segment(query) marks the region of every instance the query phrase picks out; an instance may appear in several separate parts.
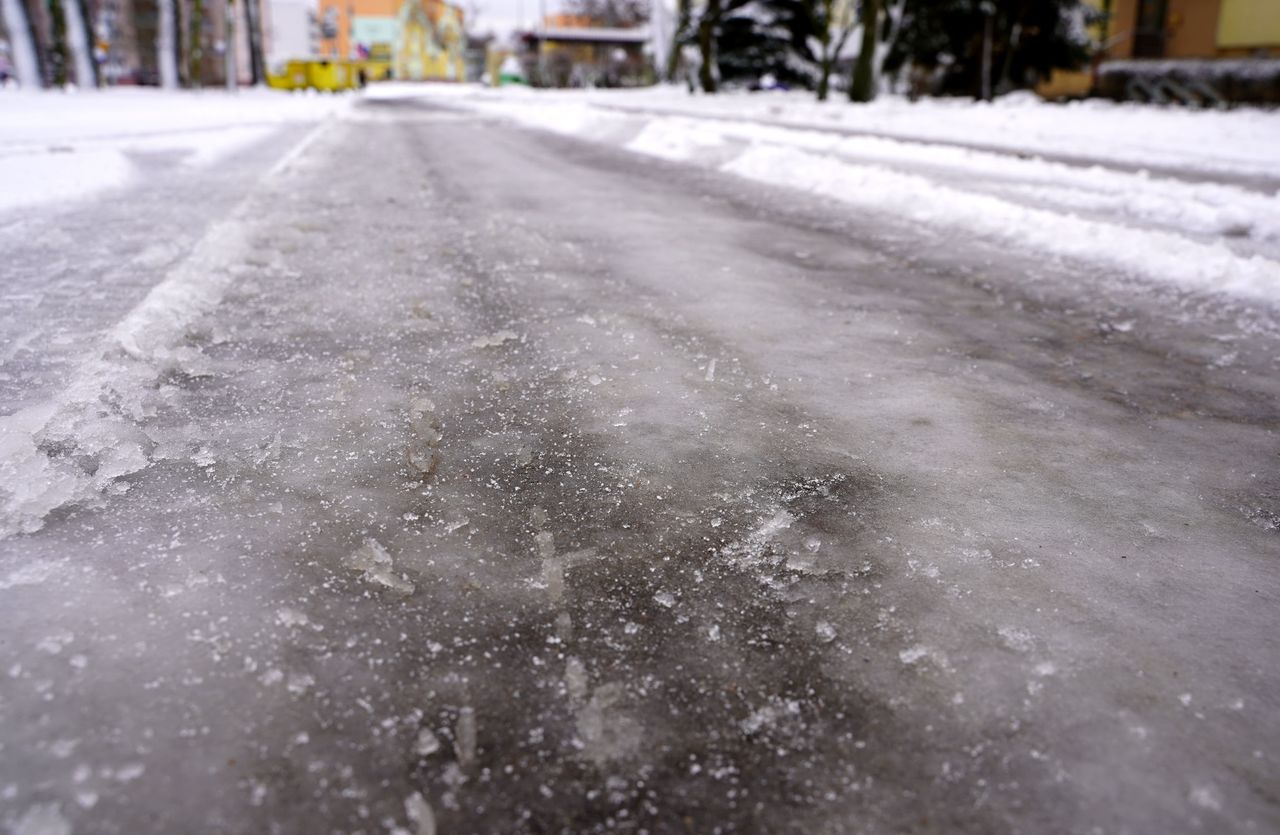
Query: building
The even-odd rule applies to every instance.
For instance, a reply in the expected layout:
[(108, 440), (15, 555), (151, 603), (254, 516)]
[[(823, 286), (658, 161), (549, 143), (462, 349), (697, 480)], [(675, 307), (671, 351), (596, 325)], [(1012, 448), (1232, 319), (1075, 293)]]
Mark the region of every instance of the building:
[(390, 62), (391, 76), (396, 79), (461, 81), (466, 77), (464, 17), (461, 8), (439, 0), (320, 0), (318, 13), (320, 20), (320, 50), (323, 55), (338, 58), (384, 57)]
[(1111, 0), (1109, 34), (1104, 52), (1107, 59), (1141, 58), (1147, 59), (1280, 57), (1280, 0)]
[(1036, 87), (1045, 98), (1068, 98), (1094, 94), (1117, 100), (1134, 99), (1143, 101), (1208, 106), (1236, 102), (1280, 104), (1280, 0), (1088, 0), (1104, 14), (1090, 32), (1099, 45), (1091, 70), (1077, 72), (1059, 71)]
[[(541, 26), (520, 36), (519, 61), (526, 79), (537, 86), (552, 87), (603, 87), (634, 86), (651, 82), (653, 73), (644, 51), (650, 40), (649, 28), (643, 26), (621, 27), (600, 26), (586, 16), (558, 14), (545, 16)], [(498, 80), (502, 73), (491, 66), (490, 77)]]

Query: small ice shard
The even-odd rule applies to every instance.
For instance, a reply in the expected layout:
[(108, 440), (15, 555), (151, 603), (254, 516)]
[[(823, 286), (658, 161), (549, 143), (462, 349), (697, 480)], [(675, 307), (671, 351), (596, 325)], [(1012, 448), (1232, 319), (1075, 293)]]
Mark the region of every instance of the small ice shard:
[(414, 399), (410, 404), (409, 411), (410, 430), (407, 451), (407, 455), (411, 465), (425, 477), (433, 474), (440, 462), (440, 456), (437, 448), (443, 437), (440, 424), (435, 412), (435, 404), (426, 397)]
[(63, 816), (60, 805), (56, 803), (42, 803), (30, 807), (17, 821), (12, 830), (15, 835), (71, 835), (72, 829), (70, 822)]
[(388, 551), (376, 539), (366, 538), (361, 547), (343, 560), (344, 564), (349, 568), (363, 572), (363, 579), (369, 582), (378, 584), (404, 594), (412, 594), (415, 590), (415, 585), (394, 573), (393, 561)]
[(714, 382), (717, 360), (713, 358), (709, 363), (706, 370), (704, 379), (708, 382)]
[(572, 639), (573, 631), (573, 625), (572, 616), (567, 612), (561, 612), (557, 617), (555, 623), (555, 635), (563, 641), (568, 641)]
[(454, 742), (455, 754), (459, 765), (465, 767), (474, 762), (477, 751), (477, 729), (474, 709), (468, 706), (460, 709), (454, 732)]
[(276, 615), (276, 620), (279, 624), (287, 627), (304, 626), (309, 625), (310, 621), (307, 615), (291, 608), (284, 607), (277, 610)]
[(565, 589), (565, 567), (563, 558), (549, 557), (542, 560), (542, 581), (552, 602), (558, 602), (562, 599)]
[(291, 673), (288, 678), (286, 687), (289, 692), (295, 695), (301, 695), (314, 685), (315, 681), (314, 677), (309, 674), (303, 673)]
[(416, 739), (414, 749), (415, 753), (421, 757), (425, 757), (435, 753), (440, 750), (441, 744), (435, 733), (430, 728), (424, 728), (419, 731)]
[(436, 446), (442, 439), (441, 425), (436, 414), (434, 403), (427, 398), (416, 398), (410, 403), (409, 412), (409, 418), (410, 426), (418, 440), (429, 446)]
[(498, 347), (509, 341), (520, 339), (517, 333), (507, 329), (504, 329), (490, 335), (480, 337), (472, 341), (472, 346), (476, 348)]
[(408, 818), (416, 827), (414, 835), (436, 835), (437, 829), (433, 810), (429, 802), (418, 792), (414, 792), (404, 802), (405, 811)]
[(917, 645), (900, 652), (899, 656), (901, 663), (909, 665), (914, 664), (928, 656), (929, 652), (928, 648), (921, 645)]
[(1189, 801), (1196, 806), (1211, 811), (1222, 811), (1222, 796), (1215, 786), (1208, 784), (1200, 784), (1192, 787), (1188, 795)]
[(588, 379), (589, 384), (593, 386), (599, 386), (605, 380), (597, 374), (591, 374)]
[(824, 643), (829, 643), (835, 640), (837, 636), (837, 632), (835, 628), (831, 623), (824, 621), (819, 621), (815, 627), (815, 632), (819, 640)]
[(571, 657), (567, 662), (564, 677), (565, 687), (570, 699), (576, 702), (582, 701), (588, 693), (589, 685), (587, 673), (584, 665), (577, 657)]
[(676, 599), (671, 593), (664, 591), (655, 594), (653, 599), (659, 604), (666, 608), (670, 608), (674, 607), (676, 603)]

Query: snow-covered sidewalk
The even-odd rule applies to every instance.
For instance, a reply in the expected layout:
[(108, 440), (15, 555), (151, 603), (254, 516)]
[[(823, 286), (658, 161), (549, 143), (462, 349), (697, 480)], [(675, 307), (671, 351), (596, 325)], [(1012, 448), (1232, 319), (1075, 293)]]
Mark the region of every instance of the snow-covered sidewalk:
[[(1093, 100), (1066, 104), (1045, 103), (1030, 93), (1013, 94), (989, 103), (953, 98), (926, 98), (913, 103), (902, 97), (887, 96), (867, 105), (854, 105), (837, 96), (821, 104), (808, 92), (730, 93), (713, 96), (691, 95), (682, 88), (668, 86), (633, 90), (537, 91), (509, 87), (481, 95), (506, 101), (525, 99), (540, 101), (541, 106), (588, 103), (594, 106), (640, 113), (761, 122), (781, 126), (867, 134), (913, 142), (953, 144), (976, 149), (998, 149), (1016, 153), (1145, 168), (1280, 179), (1280, 112), (1248, 108), (1229, 111), (1199, 111)], [(434, 96), (460, 92), (432, 88)]]
[(209, 166), (248, 145), (264, 139), (281, 126), (314, 122), (348, 107), (352, 96), (294, 95), (261, 89), (247, 90), (232, 94), (220, 90), (171, 92), (138, 88), (73, 93), (0, 91), (0, 210), (66, 201), (132, 182), (138, 173), (129, 156), (140, 153), (179, 155), (184, 165)]
[[(576, 93), (403, 86), (377, 89), (376, 96), (427, 94), (563, 134), (621, 145), (638, 153), (713, 167), (736, 175), (833, 198), (876, 214), (982, 238), (999, 246), (1070, 259), (1110, 272), (1198, 292), (1222, 293), (1251, 301), (1280, 302), (1280, 195), (1231, 183), (1156, 176), (1132, 167), (1147, 158), (1181, 171), (1267, 178), (1280, 170), (1280, 114), (1265, 111), (1191, 112), (1105, 104), (1058, 106), (1019, 100), (993, 105), (946, 101), (911, 103), (892, 98), (865, 108), (839, 103), (821, 105), (790, 95), (691, 96), (675, 90)], [(877, 133), (927, 138), (926, 142), (818, 130), (833, 123)], [(1071, 157), (1072, 164), (1037, 157), (1042, 153)], [(999, 146), (1020, 152), (973, 150), (973, 145)]]

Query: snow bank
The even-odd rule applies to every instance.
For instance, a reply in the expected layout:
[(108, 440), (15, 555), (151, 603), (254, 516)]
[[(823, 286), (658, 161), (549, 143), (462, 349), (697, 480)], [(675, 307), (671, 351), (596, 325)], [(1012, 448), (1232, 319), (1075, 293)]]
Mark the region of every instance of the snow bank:
[(37, 204), (58, 203), (129, 183), (138, 173), (129, 155), (140, 152), (166, 152), (180, 154), (184, 165), (207, 166), (267, 136), (278, 126), (313, 122), (347, 107), (351, 96), (296, 95), (264, 90), (249, 90), (231, 94), (221, 91), (179, 92), (144, 89), (118, 89), (69, 93), (0, 91), (0, 211)]
[[(1269, 254), (1280, 251), (1280, 196), (1220, 183), (1164, 179), (1130, 171), (1072, 165), (968, 148), (797, 128), (782, 123), (732, 119), (723, 114), (752, 102), (747, 96), (686, 99), (717, 113), (712, 119), (597, 105), (616, 97), (593, 92), (574, 98), (565, 93), (508, 93), (504, 90), (454, 99), (490, 113), (506, 115), (526, 125), (591, 139), (616, 140), (634, 152), (713, 167), (755, 180), (798, 189), (907, 221), (969, 233), (996, 244), (1070, 259), (1194, 292), (1222, 293), (1253, 301), (1280, 302), (1280, 261)], [(1227, 132), (1232, 125), (1251, 124), (1257, 133), (1250, 157), (1260, 167), (1270, 158), (1280, 167), (1280, 134), (1270, 143), (1261, 142), (1262, 134), (1280, 128), (1279, 115), (1256, 112), (1176, 114), (1203, 117), (1204, 135)], [(1041, 125), (1073, 109), (1047, 105), (1023, 105), (1014, 109), (968, 104), (971, 115), (960, 115), (955, 102), (921, 107), (922, 112), (956, 110), (953, 125), (1008, 110), (1038, 112)], [(1216, 147), (1189, 146), (1168, 153), (1182, 164), (1205, 170), (1224, 161), (1213, 156)], [(1167, 110), (1106, 107), (1102, 111), (1150, 116), (1152, 133), (1172, 116)], [(1266, 254), (1238, 252), (1231, 244), (1245, 239)], [(660, 92), (621, 96), (629, 102), (670, 95)], [(1035, 148), (1037, 134), (1013, 131), (1007, 141), (1021, 137)], [(1107, 135), (1094, 121), (1095, 142)], [(1072, 156), (1080, 157), (1090, 147), (1072, 147)], [(911, 105), (890, 102), (884, 112)]]
[[(1093, 100), (1063, 104), (1045, 103), (1033, 97), (1013, 95), (988, 104), (964, 99), (928, 98), (913, 103), (901, 97), (884, 97), (866, 105), (837, 100), (819, 104), (806, 92), (784, 92), (691, 96), (681, 88), (660, 87), (629, 91), (594, 91), (578, 94), (577, 102), (637, 112), (663, 111), (667, 114), (763, 121), (787, 127), (809, 127), (865, 132), (889, 138), (957, 144), (1142, 167), (1163, 167), (1275, 178), (1280, 174), (1280, 111), (1243, 108), (1230, 111), (1202, 111)], [(571, 93), (555, 92), (546, 99), (574, 102)]]
[(1280, 263), (1259, 256), (1239, 257), (1222, 243), (1202, 244), (1170, 233), (1126, 227), (1018, 205), (1000, 199), (940, 186), (926, 179), (871, 166), (847, 164), (790, 148), (757, 146), (749, 149), (724, 166), (723, 170), (763, 182), (798, 188), (868, 209), (936, 227), (980, 234), (984, 239), (1100, 265), (1199, 292), (1221, 292), (1245, 298), (1280, 301)]

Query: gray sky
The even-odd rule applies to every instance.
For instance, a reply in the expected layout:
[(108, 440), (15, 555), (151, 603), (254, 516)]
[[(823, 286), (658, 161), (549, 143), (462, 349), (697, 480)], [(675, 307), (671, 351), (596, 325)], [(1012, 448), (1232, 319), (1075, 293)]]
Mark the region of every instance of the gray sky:
[(482, 33), (488, 31), (501, 35), (506, 34), (515, 29), (522, 22), (526, 28), (535, 24), (543, 13), (555, 13), (563, 8), (563, 0), (459, 0), (461, 5), (470, 12), (473, 8), (478, 10), (478, 27), (469, 27), (473, 32)]

